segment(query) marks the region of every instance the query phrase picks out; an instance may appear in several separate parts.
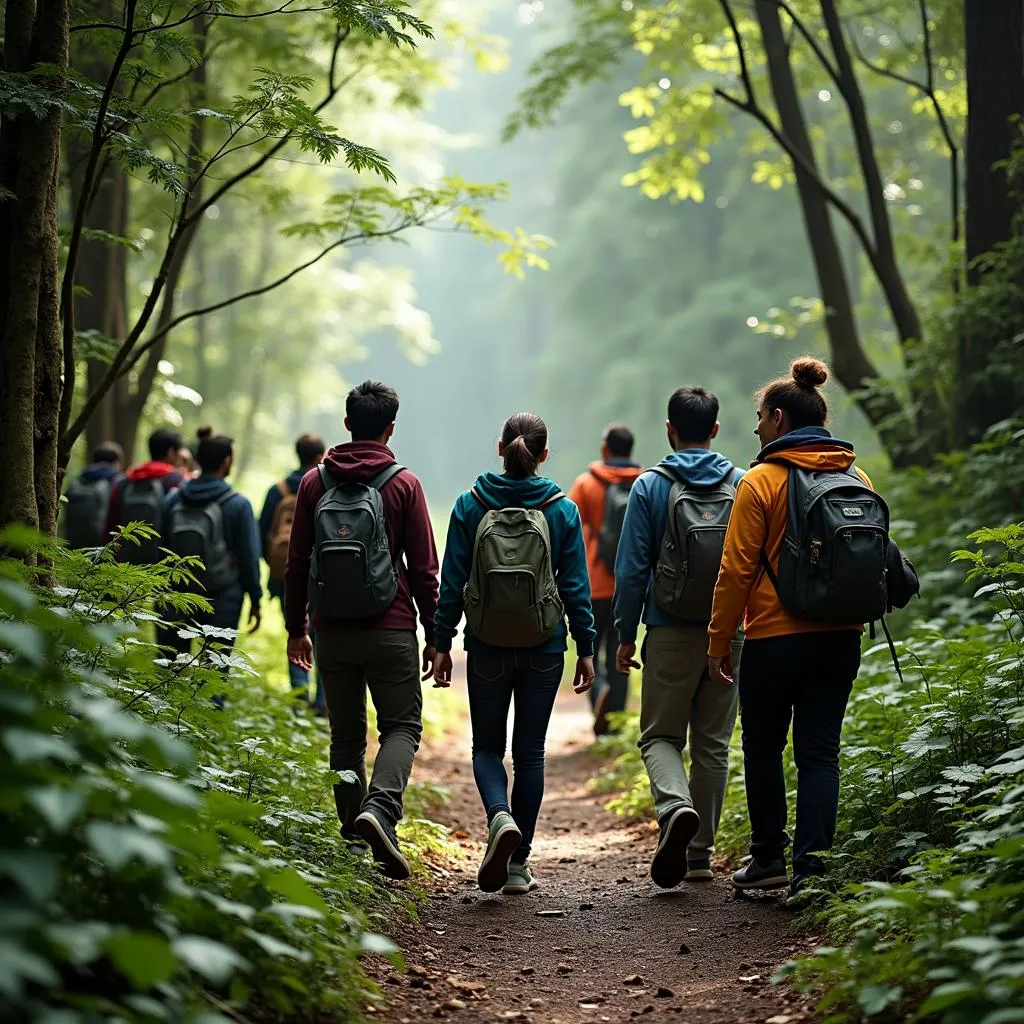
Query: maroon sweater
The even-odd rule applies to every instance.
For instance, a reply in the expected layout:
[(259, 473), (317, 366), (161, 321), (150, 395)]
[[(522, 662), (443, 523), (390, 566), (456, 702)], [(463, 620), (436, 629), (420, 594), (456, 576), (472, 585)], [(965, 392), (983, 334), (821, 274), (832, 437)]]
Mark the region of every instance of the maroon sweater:
[[(365, 619), (329, 619), (316, 614), (314, 624), (317, 630), (391, 629), (416, 630), (415, 603), (428, 642), (432, 644), (434, 636), (434, 617), (438, 601), (438, 558), (424, 492), (417, 477), (406, 469), (390, 480), (381, 491), (389, 547), (399, 571), (398, 593), (390, 608), (379, 616)], [(302, 637), (307, 631), (308, 578), (313, 545), (315, 507), (325, 492), (318, 470), (314, 468), (304, 476), (299, 487), (285, 575), (285, 616), (289, 638)], [(333, 448), (324, 459), (325, 468), (336, 478), (363, 482), (371, 480), (396, 461), (389, 447), (374, 441), (350, 442)]]

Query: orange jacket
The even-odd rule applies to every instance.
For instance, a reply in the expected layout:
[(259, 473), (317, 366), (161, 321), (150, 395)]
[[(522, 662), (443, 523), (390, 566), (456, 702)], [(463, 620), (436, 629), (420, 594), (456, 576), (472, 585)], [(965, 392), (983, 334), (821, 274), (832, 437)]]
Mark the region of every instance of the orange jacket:
[(567, 496), (578, 506), (582, 518), (586, 547), (592, 600), (610, 600), (614, 593), (614, 574), (600, 559), (598, 553), (599, 537), (603, 521), (606, 488), (608, 484), (634, 481), (643, 471), (642, 467), (630, 465), (612, 465), (602, 462), (591, 463), (587, 472), (578, 476)]
[[(761, 639), (781, 635), (837, 630), (836, 624), (807, 621), (793, 617), (781, 605), (774, 586), (761, 565), (761, 552), (764, 548), (772, 567), (777, 569), (787, 523), (788, 481), (788, 463), (812, 470), (846, 470), (853, 464), (856, 454), (848, 447), (823, 440), (816, 444), (781, 450), (767, 457), (748, 472), (740, 483), (726, 537), (721, 569), (716, 587), (709, 633), (709, 655), (716, 658), (728, 655), (738, 627), (744, 619), (747, 639)], [(856, 469), (866, 484), (873, 486), (865, 473)], [(848, 628), (862, 630), (862, 625), (852, 625)]]

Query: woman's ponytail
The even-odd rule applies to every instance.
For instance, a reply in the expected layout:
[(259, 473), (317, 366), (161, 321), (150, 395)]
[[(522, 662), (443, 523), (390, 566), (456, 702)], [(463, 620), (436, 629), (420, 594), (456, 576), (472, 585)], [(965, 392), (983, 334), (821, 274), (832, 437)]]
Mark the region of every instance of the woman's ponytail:
[(501, 440), (504, 447), (504, 473), (512, 479), (524, 479), (535, 474), (543, 454), (547, 446), (547, 428), (542, 419), (534, 413), (524, 412), (510, 416), (503, 427)]

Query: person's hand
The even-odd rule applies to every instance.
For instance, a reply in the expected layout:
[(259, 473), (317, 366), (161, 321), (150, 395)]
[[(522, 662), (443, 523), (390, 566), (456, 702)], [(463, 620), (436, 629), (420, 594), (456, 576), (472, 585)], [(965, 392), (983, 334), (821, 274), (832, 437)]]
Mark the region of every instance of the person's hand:
[(297, 638), (289, 638), (287, 646), (287, 655), (289, 662), (309, 672), (313, 667), (313, 645), (309, 635)]
[(259, 630), (262, 620), (260, 605), (251, 606), (248, 621), (250, 628), (248, 633), (254, 634)]
[(426, 681), (432, 677), (434, 672), (434, 663), (437, 656), (436, 648), (430, 644), (426, 644), (423, 649), (421, 667), (424, 674), (421, 678), (422, 681)]
[(452, 658), (450, 652), (435, 653), (433, 661), (433, 668), (434, 688), (448, 688), (451, 684), (453, 665)]
[(709, 673), (712, 680), (717, 684), (725, 688), (733, 687), (734, 683), (734, 671), (730, 656), (723, 657), (709, 657), (708, 661)]
[(617, 647), (616, 659), (618, 671), (627, 675), (630, 669), (641, 669), (642, 665), (635, 660), (636, 650), (636, 643), (622, 643)]
[(573, 689), (576, 694), (583, 694), (590, 690), (593, 685), (596, 674), (594, 659), (591, 655), (590, 657), (578, 657), (573, 682)]

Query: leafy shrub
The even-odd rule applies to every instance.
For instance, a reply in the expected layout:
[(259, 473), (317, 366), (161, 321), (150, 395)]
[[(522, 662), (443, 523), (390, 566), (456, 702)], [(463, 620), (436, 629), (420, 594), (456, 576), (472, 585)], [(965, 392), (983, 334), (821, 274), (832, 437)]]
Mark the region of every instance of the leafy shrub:
[[(21, 1022), (163, 1021), (226, 1022), (241, 1008), (267, 1018), (306, 1016), (321, 1009), (342, 1020), (376, 996), (358, 961), (365, 952), (393, 954), (391, 943), (375, 932), (413, 912), (412, 893), (388, 888), (340, 843), (331, 792), (336, 775), (322, 768), (325, 737), (320, 723), (292, 715), (286, 702), (270, 698), (242, 655), (225, 649), (223, 630), (195, 629), (196, 653), (167, 661), (145, 635), (152, 605), (194, 610), (197, 601), (174, 593), (173, 586), (191, 571), (188, 564), (172, 560), (146, 569), (118, 564), (108, 549), (85, 553), (46, 549), (56, 586), (36, 587), (20, 561), (0, 561), (0, 812), (4, 824), (0, 845), (0, 1018)], [(7, 550), (42, 542), (15, 531), (0, 539)], [(209, 696), (228, 693), (228, 711), (219, 711)]]

